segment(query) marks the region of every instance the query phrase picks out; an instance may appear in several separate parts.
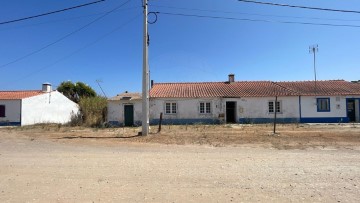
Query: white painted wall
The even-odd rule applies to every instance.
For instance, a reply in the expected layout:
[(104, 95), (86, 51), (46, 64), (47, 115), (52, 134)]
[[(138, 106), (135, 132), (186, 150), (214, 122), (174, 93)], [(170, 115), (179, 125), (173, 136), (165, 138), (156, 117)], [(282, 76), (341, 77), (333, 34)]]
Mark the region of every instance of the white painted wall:
[(5, 116), (7, 117), (0, 117), (0, 122), (20, 122), (21, 116), (21, 100), (0, 100), (0, 105), (5, 105)]
[[(270, 119), (274, 118), (274, 113), (268, 113), (268, 101), (275, 101), (275, 97), (248, 97), (246, 98), (152, 98), (150, 101), (150, 119), (159, 119), (161, 111), (163, 114), (163, 119), (219, 119), (219, 114), (226, 114), (226, 102), (231, 101), (236, 102), (236, 120), (243, 119), (261, 118)], [(327, 96), (301, 96), (301, 114), (302, 118), (340, 117), (346, 117), (346, 97)], [(117, 121), (123, 124), (124, 120), (124, 104), (134, 104), (134, 120), (141, 121), (141, 100), (137, 101), (108, 101), (108, 117), (109, 121)], [(289, 96), (287, 97), (278, 97), (278, 101), (281, 101), (282, 108), (282, 112), (277, 114), (277, 118), (300, 119), (299, 104), (299, 96)], [(316, 98), (330, 98), (330, 112), (317, 112)], [(199, 102), (211, 102), (212, 106), (212, 110), (210, 114), (199, 114)], [(177, 102), (177, 114), (165, 114), (165, 102)]]
[[(161, 98), (153, 99), (151, 103), (150, 109), (150, 118), (159, 118), (160, 113), (163, 112), (163, 119), (199, 119), (204, 118), (209, 119), (218, 119), (220, 113), (226, 114), (226, 102), (231, 101), (236, 102), (237, 110), (236, 114), (237, 118), (237, 122), (241, 118), (273, 118), (274, 114), (268, 112), (268, 101), (273, 101), (276, 99), (273, 97), (254, 97), (252, 98), (191, 98), (187, 99), (181, 98)], [(282, 105), (282, 113), (278, 113), (277, 116), (279, 118), (299, 118), (299, 104), (298, 97), (278, 97), (278, 101), (281, 101)], [(199, 102), (212, 102), (212, 110), (211, 114), (199, 114)], [(177, 114), (165, 114), (165, 102), (177, 102), (178, 109)]]
[(107, 117), (109, 122), (114, 121), (116, 121), (120, 123), (124, 123), (125, 118), (124, 111), (124, 106), (127, 105), (133, 105), (134, 107), (134, 122), (135, 124), (142, 121), (142, 101), (140, 100), (118, 100), (112, 101), (114, 100), (108, 100), (107, 106), (108, 108), (108, 114), (107, 112), (108, 117)]
[[(179, 98), (173, 99), (151, 99), (149, 104), (150, 106), (150, 119), (159, 119), (161, 111), (163, 114), (163, 119), (172, 119), (187, 118), (191, 119), (202, 118), (217, 118), (219, 111), (213, 108), (211, 114), (199, 114), (198, 107), (200, 101), (208, 102), (208, 101), (212, 102), (212, 108), (215, 105), (221, 106), (219, 104), (219, 99), (211, 100), (213, 99), (177, 99)], [(142, 104), (141, 100), (130, 101), (120, 100), (114, 101), (108, 100), (108, 121), (116, 121), (120, 123), (124, 123), (124, 106), (130, 104), (134, 105), (134, 121), (141, 121), (142, 117)], [(177, 114), (165, 114), (165, 102), (177, 102), (178, 106), (178, 110)]]
[(64, 124), (70, 121), (72, 114), (78, 114), (79, 108), (77, 104), (70, 100), (62, 94), (57, 91), (53, 91), (51, 92), (32, 97), (28, 98), (22, 100), (22, 125), (30, 125), (40, 123), (59, 123)]
[[(250, 97), (248, 98), (243, 98), (237, 103), (238, 117), (241, 118), (267, 118), (271, 119), (274, 118), (274, 113), (268, 113), (268, 101), (275, 101), (275, 97)], [(299, 118), (299, 101), (297, 96), (293, 96), (291, 97), (278, 97), (277, 101), (281, 102), (281, 106), (282, 112), (277, 114), (277, 118)], [(228, 100), (230, 99), (225, 99)]]
[(120, 111), (121, 111), (121, 106), (119, 101), (113, 101), (108, 100), (107, 103), (107, 121), (116, 121), (120, 122), (122, 118)]
[[(345, 117), (347, 116), (346, 105), (346, 97), (340, 96), (302, 96), (301, 99), (301, 108), (302, 112), (301, 114), (302, 118), (306, 118), (323, 117), (323, 118), (330, 117)], [(317, 98), (330, 98), (330, 112), (317, 112)]]
[[(195, 99), (189, 98), (191, 99), (179, 98), (157, 98), (151, 100), (150, 105), (150, 119), (159, 119), (161, 111), (163, 114), (163, 119), (202, 119), (200, 118), (207, 119), (216, 119), (218, 118), (220, 103), (220, 99), (203, 98)], [(201, 102), (212, 102), (212, 108), (210, 114), (200, 114), (198, 109)], [(177, 102), (177, 114), (165, 114), (165, 102)]]

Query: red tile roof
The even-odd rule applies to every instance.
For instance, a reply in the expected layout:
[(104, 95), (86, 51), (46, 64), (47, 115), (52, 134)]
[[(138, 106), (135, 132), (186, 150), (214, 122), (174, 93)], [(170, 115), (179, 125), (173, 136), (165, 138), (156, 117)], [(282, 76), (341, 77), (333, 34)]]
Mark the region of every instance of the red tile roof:
[(296, 95), (294, 92), (290, 91), (283, 87), (276, 85), (270, 81), (266, 81), (250, 82), (245, 81), (243, 82), (213, 82), (191, 83), (155, 83), (153, 87), (150, 92), (150, 96), (154, 98), (199, 98), (222, 97), (230, 97), (234, 98), (241, 97), (257, 97), (274, 96), (276, 95), (281, 96), (292, 95)]
[(155, 98), (198, 98), (227, 97), (235, 98), (242, 97), (260, 97), (285, 96), (308, 95), (356, 95), (354, 94), (360, 95), (360, 84), (339, 80), (334, 80), (332, 81), (317, 81), (316, 93), (315, 94), (314, 81), (294, 82), (282, 82), (260, 81), (245, 81), (228, 83), (230, 82), (210, 82), (188, 83), (155, 83), (150, 91), (150, 97)]
[(322, 95), (326, 96), (327, 94), (328, 96), (335, 95), (360, 95), (360, 83), (346, 82), (348, 81), (340, 80), (330, 80), (328, 81), (316, 81), (316, 87), (314, 81), (289, 82), (276, 82), (276, 84), (291, 90), (297, 92), (301, 95), (307, 96)]
[(26, 91), (0, 91), (0, 100), (17, 100), (26, 98), (42, 94), (44, 94), (45, 93), (40, 90), (30, 90)]

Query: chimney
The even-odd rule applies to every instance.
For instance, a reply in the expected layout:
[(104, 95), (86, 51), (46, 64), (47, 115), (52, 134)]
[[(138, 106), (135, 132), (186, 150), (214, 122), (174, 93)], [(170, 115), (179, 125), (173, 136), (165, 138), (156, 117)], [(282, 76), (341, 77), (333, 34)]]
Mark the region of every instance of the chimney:
[(52, 91), (51, 84), (49, 83), (43, 83), (42, 86), (42, 91), (45, 92), (51, 92)]
[(228, 77), (228, 82), (230, 83), (235, 82), (235, 75), (233, 74), (229, 74)]
[(154, 84), (154, 80), (151, 80), (151, 84), (150, 88), (152, 88)]

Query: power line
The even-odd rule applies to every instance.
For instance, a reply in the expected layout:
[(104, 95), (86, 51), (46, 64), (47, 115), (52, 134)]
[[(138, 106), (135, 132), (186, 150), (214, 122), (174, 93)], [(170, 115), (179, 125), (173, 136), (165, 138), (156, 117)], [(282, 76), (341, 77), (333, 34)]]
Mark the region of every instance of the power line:
[[(39, 23), (23, 25), (21, 26), (11, 27), (3, 29), (0, 29), (0, 31), (2, 31), (14, 29), (18, 29), (26, 27), (36, 26), (41, 25), (53, 23), (64, 22), (68, 21), (77, 20), (83, 18), (91, 17), (94, 16), (98, 16), (102, 14), (106, 13), (108, 12), (102, 12), (100, 13), (93, 13), (93, 14), (77, 16), (66, 18), (55, 20), (48, 21)], [(119, 9), (115, 11), (113, 13), (126, 10), (135, 9), (141, 8), (141, 6), (136, 6), (132, 7), (128, 7), (123, 9)]]
[(22, 77), (17, 80), (14, 80), (8, 83), (8, 84), (22, 80), (31, 76), (42, 71), (51, 67), (69, 58), (87, 48), (95, 44), (113, 33), (119, 30), (133, 21), (143, 14), (141, 13), (132, 18), (126, 22), (107, 33), (103, 35), (95, 40), (76, 50), (65, 56), (60, 58), (54, 62), (48, 65), (46, 65), (36, 70), (29, 73)]
[(49, 12), (32, 16), (22, 18), (8, 21), (2, 22), (0, 22), (0, 25), (12, 23), (26, 20), (34, 18), (36, 18), (53, 14), (70, 10), (86, 6), (98, 3), (105, 1), (106, 0), (99, 0), (97, 1), (80, 5), (67, 8), (59, 10)]
[(337, 21), (360, 21), (360, 20), (339, 19), (335, 18), (325, 18), (307, 17), (294, 16), (278, 15), (273, 15), (254, 13), (235, 12), (230, 11), (214, 10), (205, 9), (191, 8), (180, 7), (166, 6), (154, 5), (150, 5), (151, 7), (166, 8), (173, 9), (186, 10), (193, 11), (210, 12), (217, 13), (234, 14), (249, 15), (267, 17), (272, 17), (285, 18), (304, 19), (318, 20)]
[(286, 7), (297, 8), (307, 9), (316, 10), (326, 11), (335, 12), (355, 13), (360, 14), (360, 11), (349, 10), (333, 9), (326, 8), (314, 7), (300, 6), (296, 5), (280, 4), (276, 3), (264, 2), (248, 0), (238, 0), (238, 1), (247, 3), (251, 3), (267, 5), (276, 6)]
[(274, 23), (291, 24), (310, 25), (322, 26), (339, 27), (345, 27), (360, 28), (360, 25), (339, 24), (321, 23), (301, 22), (291, 21), (287, 21), (267, 20), (260, 19), (240, 18), (229, 17), (217, 16), (204, 15), (188, 14), (178, 13), (162, 12), (157, 12), (155, 13), (167, 15), (179, 16), (194, 17), (201, 18), (220, 19), (230, 20), (243, 21), (257, 22)]
[(81, 27), (60, 38), (51, 43), (44, 46), (39, 49), (29, 53), (12, 61), (2, 65), (0, 65), (0, 69), (1, 69), (7, 66), (22, 60), (28, 57), (40, 52), (49, 47), (55, 44), (60, 42), (74, 34), (84, 29), (94, 23), (98, 21), (119, 8), (131, 1), (132, 0), (127, 0), (127, 1), (123, 3), (111, 10), (102, 15), (89, 23), (88, 23)]

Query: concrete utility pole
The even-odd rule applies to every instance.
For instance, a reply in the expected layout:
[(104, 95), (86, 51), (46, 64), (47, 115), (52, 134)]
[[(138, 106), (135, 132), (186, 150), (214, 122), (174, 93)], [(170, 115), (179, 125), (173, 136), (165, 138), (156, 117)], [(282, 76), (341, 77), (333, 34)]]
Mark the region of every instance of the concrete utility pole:
[(149, 77), (148, 56), (148, 8), (148, 4), (147, 0), (143, 0), (144, 15), (143, 24), (143, 64), (142, 85), (142, 134), (143, 136), (147, 136), (149, 132)]
[(309, 53), (313, 53), (314, 61), (314, 69), (315, 85), (315, 96), (317, 92), (317, 86), (316, 82), (317, 84), (316, 69), (316, 54), (318, 51), (318, 45), (312, 45), (314, 46), (310, 46), (309, 49)]

